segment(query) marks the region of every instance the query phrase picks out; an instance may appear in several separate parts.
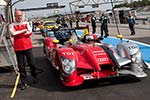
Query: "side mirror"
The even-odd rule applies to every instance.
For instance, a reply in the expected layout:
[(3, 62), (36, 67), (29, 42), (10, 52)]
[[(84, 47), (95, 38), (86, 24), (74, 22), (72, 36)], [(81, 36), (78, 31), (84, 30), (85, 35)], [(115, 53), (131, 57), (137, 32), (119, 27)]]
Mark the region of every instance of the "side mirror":
[(55, 39), (53, 41), (54, 44), (58, 44), (59, 42), (59, 40)]
[(54, 44), (54, 48), (55, 48), (59, 47), (57, 45), (59, 42), (59, 40), (55, 39), (52, 41)]
[(86, 35), (90, 34), (89, 33), (88, 29), (86, 29), (85, 28), (84, 33), (82, 36), (82, 40)]

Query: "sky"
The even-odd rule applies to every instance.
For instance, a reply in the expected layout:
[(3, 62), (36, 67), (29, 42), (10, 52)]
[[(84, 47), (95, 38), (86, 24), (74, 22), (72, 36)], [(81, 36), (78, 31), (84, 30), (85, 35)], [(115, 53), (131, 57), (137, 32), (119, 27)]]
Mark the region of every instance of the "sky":
[[(35, 1), (31, 0), (25, 0), (22, 2), (20, 2), (15, 5), (20, 8), (25, 7), (29, 8), (36, 7), (41, 7), (46, 6), (46, 3), (51, 3), (58, 2), (60, 6), (61, 5), (65, 5), (68, 6), (70, 1), (76, 1), (74, 0), (33, 0)], [(11, 0), (14, 1), (18, 1), (16, 0)], [(86, 1), (88, 0), (84, 0)], [(93, 0), (91, 0), (91, 1), (92, 1)], [(96, 1), (97, 0), (95, 0), (95, 1)]]
[[(58, 2), (59, 7), (61, 5), (65, 5), (67, 6), (63, 9), (52, 9), (47, 10), (35, 11), (25, 12), (27, 17), (31, 17), (42, 16), (46, 16), (53, 15), (55, 11), (56, 10), (58, 10), (58, 13), (62, 14), (69, 13), (71, 12), (69, 6), (69, 2), (72, 1), (76, 1), (74, 0), (33, 0), (35, 1), (31, 0), (24, 0), (23, 2), (19, 2), (14, 5), (13, 8), (13, 9), (17, 8), (18, 9), (33, 8), (42, 7), (46, 7), (46, 4), (49, 3), (53, 3)], [(94, 9), (94, 8), (88, 6), (88, 7), (77, 9), (79, 8), (74, 9), (76, 8), (73, 8), (73, 12), (76, 11), (80, 10), (82, 13), (82, 11), (91, 10), (91, 11), (94, 10), (101, 10), (103, 11), (107, 9), (111, 9), (111, 4), (102, 4), (104, 5), (100, 5), (99, 8)], [(18, 0), (12, 0), (12, 4), (13, 3)], [(97, 1), (99, 0), (94, 0)], [(84, 0), (86, 1), (88, 0)]]

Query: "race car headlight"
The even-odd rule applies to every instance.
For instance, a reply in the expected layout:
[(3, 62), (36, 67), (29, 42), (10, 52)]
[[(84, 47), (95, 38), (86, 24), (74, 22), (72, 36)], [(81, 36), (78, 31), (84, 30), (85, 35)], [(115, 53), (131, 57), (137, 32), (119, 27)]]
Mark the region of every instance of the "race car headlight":
[(69, 60), (68, 59), (64, 59), (62, 62), (62, 63), (65, 67), (69, 62)]
[(75, 66), (75, 61), (71, 61), (70, 63), (69, 61), (69, 66)]
[(63, 58), (61, 59), (62, 63), (62, 67), (64, 72), (68, 74), (72, 74), (72, 73), (75, 69), (76, 68), (75, 61), (76, 60), (72, 60), (65, 58)]

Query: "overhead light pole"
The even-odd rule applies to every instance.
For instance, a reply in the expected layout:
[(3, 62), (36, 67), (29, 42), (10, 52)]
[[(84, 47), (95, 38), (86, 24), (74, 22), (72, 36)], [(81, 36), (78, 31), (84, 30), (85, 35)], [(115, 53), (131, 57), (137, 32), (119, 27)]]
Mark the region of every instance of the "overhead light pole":
[(11, 16), (12, 20), (11, 18), (12, 22), (14, 21), (13, 14), (13, 9), (12, 9), (14, 5), (20, 2), (23, 2), (25, 0), (18, 0), (12, 3), (12, 0), (10, 0), (10, 4), (9, 2), (10, 6), (10, 10)]
[(25, 0), (18, 0), (12, 3), (12, 0), (3, 0), (7, 3), (6, 8), (6, 22), (11, 23), (14, 21), (13, 18), (13, 16), (12, 7), (19, 2), (23, 2)]
[(117, 22), (116, 14), (114, 10), (114, 5), (113, 0), (111, 0), (112, 11), (113, 13), (114, 19), (116, 26), (118, 34), (119, 36), (120, 34), (120, 33)]
[(13, 7), (16, 3), (25, 1), (23, 0), (18, 0), (13, 3), (12, 2), (12, 0), (10, 0), (12, 4), (11, 3), (11, 7)]

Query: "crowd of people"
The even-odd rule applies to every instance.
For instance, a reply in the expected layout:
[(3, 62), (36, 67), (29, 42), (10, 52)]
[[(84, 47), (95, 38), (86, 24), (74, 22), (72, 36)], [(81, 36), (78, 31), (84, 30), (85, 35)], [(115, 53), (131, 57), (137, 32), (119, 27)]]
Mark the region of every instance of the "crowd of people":
[[(61, 16), (57, 17), (56, 22), (56, 23), (61, 25), (61, 27), (67, 27), (71, 28), (76, 27), (80, 27), (79, 23), (82, 22), (86, 22), (91, 23), (91, 26), (92, 30), (90, 30), (93, 34), (96, 33), (97, 26), (97, 22), (100, 22), (100, 26), (99, 29), (101, 33), (100, 32), (101, 36), (101, 39), (106, 38), (107, 38), (108, 35), (109, 37), (109, 32), (108, 25), (110, 22), (110, 17), (104, 13), (102, 13), (99, 17), (95, 17), (95, 15), (93, 14), (88, 15), (87, 18), (84, 18), (78, 15), (74, 16), (76, 15), (72, 16), (73, 15), (65, 16)], [(129, 24), (129, 28), (131, 32), (131, 35), (135, 35), (135, 31), (134, 27), (135, 23), (135, 16), (134, 18), (130, 12), (129, 15), (127, 17), (127, 23)], [(37, 27), (41, 25), (41, 23), (37, 21), (38, 22), (34, 22), (33, 25), (33, 31), (37, 29), (38, 28), (40, 27)]]
[[(101, 24), (100, 29), (101, 35), (100, 39), (103, 39), (105, 37), (105, 39), (108, 35), (109, 37), (108, 30), (108, 24), (109, 20), (108, 16), (106, 16), (103, 12), (102, 15), (98, 18), (100, 19), (98, 19)], [(96, 24), (96, 19), (97, 21), (96, 17), (93, 16), (95, 15), (91, 15), (91, 19), (92, 33), (95, 34), (96, 33), (96, 29), (97, 25)], [(105, 34), (105, 35), (104, 37), (103, 35), (103, 31)]]
[[(103, 14), (99, 17), (98, 21), (99, 19), (100, 25), (100, 29), (101, 35), (100, 39), (107, 38), (107, 36), (109, 36), (108, 24), (110, 21), (109, 17), (104, 13), (101, 13)], [(131, 35), (135, 35), (136, 33), (135, 32), (135, 28), (134, 27), (136, 23), (135, 20), (135, 18), (132, 13), (129, 12), (128, 16), (126, 16), (127, 18), (127, 23), (129, 24), (129, 28), (131, 32)], [(91, 20), (90, 20), (92, 28), (92, 32), (93, 34), (96, 33), (96, 29), (97, 25), (96, 24), (96, 19), (97, 21), (96, 17), (93, 16), (95, 15), (91, 15)], [(104, 34), (105, 32), (105, 36)]]

